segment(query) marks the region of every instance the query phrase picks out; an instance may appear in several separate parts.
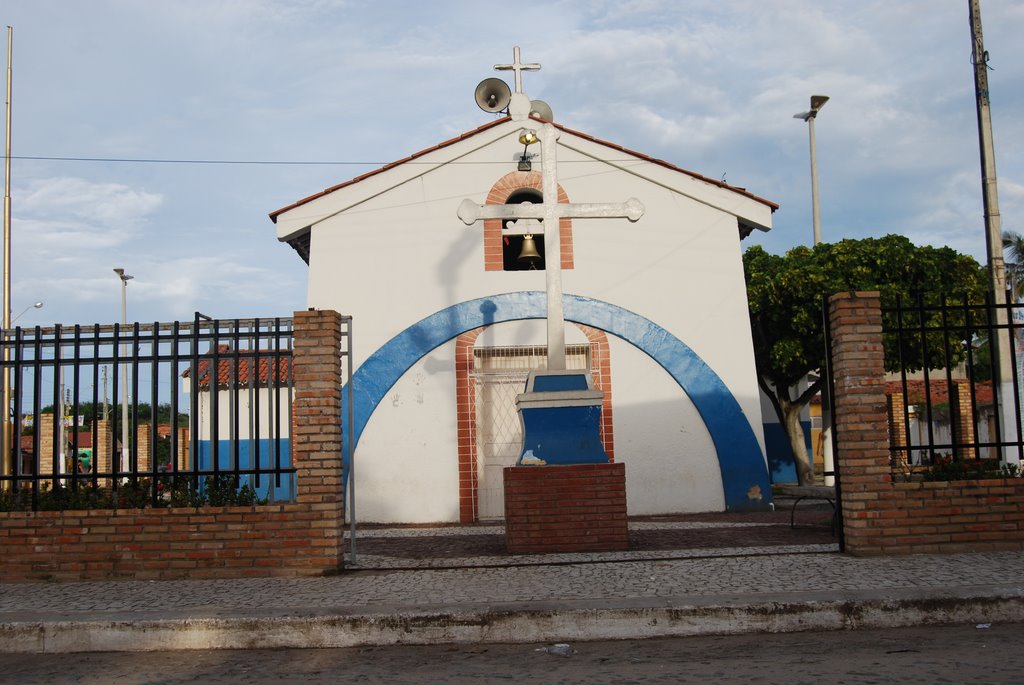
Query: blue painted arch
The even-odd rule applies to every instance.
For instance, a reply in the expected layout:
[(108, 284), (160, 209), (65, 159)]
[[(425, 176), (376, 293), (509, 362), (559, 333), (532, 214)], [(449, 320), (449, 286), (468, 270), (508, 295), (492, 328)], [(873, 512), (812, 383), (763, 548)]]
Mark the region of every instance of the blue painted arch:
[[(717, 452), (727, 511), (765, 508), (771, 500), (769, 477), (758, 441), (741, 407), (718, 375), (688, 346), (666, 330), (642, 316), (607, 302), (573, 295), (564, 295), (563, 300), (565, 320), (599, 329), (629, 342), (644, 352), (669, 373), (691, 400), (704, 422)], [(401, 332), (374, 352), (352, 375), (353, 435), (356, 446), (373, 412), (391, 388), (412, 365), (435, 348), (463, 333), (482, 326), (511, 321), (546, 318), (546, 297), (544, 292), (524, 291), (489, 296), (457, 304), (430, 315)], [(347, 392), (343, 392), (343, 416), (347, 416)]]

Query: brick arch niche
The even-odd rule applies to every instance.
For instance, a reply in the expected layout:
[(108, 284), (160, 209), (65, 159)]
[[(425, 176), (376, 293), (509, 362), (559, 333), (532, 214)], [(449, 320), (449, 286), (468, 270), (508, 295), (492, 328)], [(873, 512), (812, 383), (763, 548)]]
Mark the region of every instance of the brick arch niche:
[[(474, 349), (477, 338), (487, 327), (480, 327), (457, 336), (455, 361), (456, 369), (457, 433), (459, 475), (459, 499), (460, 523), (472, 523), (478, 520), (478, 486), (477, 424), (474, 371)], [(601, 441), (610, 462), (614, 462), (614, 446), (612, 400), (612, 382), (609, 345), (607, 335), (604, 331), (581, 324), (574, 324), (582, 331), (590, 344), (590, 363), (595, 388), (604, 392), (601, 421)]]
[[(497, 181), (489, 191), (485, 203), (490, 205), (505, 204), (512, 194), (523, 189), (531, 189), (542, 193), (542, 176), (540, 172), (532, 171), (515, 171), (507, 174)], [(484, 220), (484, 270), (489, 271), (503, 271), (502, 222), (499, 218)], [(574, 264), (571, 219), (563, 218), (560, 222), (560, 230), (561, 266), (562, 270), (573, 269)], [(560, 184), (558, 190), (558, 203), (569, 203), (569, 198)]]

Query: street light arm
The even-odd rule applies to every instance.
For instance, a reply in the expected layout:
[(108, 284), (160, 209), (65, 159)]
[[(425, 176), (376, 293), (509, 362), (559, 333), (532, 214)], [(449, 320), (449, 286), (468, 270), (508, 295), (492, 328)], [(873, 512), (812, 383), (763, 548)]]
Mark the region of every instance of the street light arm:
[(38, 301), (28, 306), (17, 315), (11, 322), (11, 326), (13, 327), (14, 323), (19, 319), (30, 309), (34, 308), (38, 309), (44, 306), (44, 304), (42, 301)]

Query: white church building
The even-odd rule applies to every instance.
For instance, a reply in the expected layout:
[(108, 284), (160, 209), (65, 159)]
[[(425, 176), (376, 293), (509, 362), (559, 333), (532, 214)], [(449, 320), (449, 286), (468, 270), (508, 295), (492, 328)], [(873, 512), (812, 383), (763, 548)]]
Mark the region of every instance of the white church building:
[[(543, 204), (543, 159), (520, 139), (546, 123), (523, 106), (517, 50), (516, 90), (507, 116), (271, 212), (278, 234), (309, 266), (307, 305), (354, 316), (354, 460), (359, 520), (374, 522), (474, 522), (503, 517), (502, 469), (517, 461), (522, 437), (515, 402), (530, 370), (544, 367), (546, 348), (545, 250), (542, 224), (531, 237), (502, 219), (486, 219), (467, 226), (456, 213), (464, 199), (480, 205)], [(771, 497), (741, 255), (741, 240), (753, 230), (770, 230), (775, 204), (751, 193), (554, 122), (557, 139), (557, 203), (581, 205), (639, 200), (645, 210), (641, 218), (561, 218), (560, 252), (567, 367), (591, 369), (595, 388), (602, 390), (601, 441), (611, 460), (625, 464), (629, 515), (768, 508)]]

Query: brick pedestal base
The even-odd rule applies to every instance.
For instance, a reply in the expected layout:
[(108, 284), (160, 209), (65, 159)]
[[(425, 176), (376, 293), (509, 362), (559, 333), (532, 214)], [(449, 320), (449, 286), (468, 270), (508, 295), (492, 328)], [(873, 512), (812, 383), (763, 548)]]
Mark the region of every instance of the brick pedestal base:
[(629, 546), (625, 483), (625, 465), (620, 463), (510, 467), (504, 470), (506, 542), (509, 553), (516, 554), (626, 550)]

